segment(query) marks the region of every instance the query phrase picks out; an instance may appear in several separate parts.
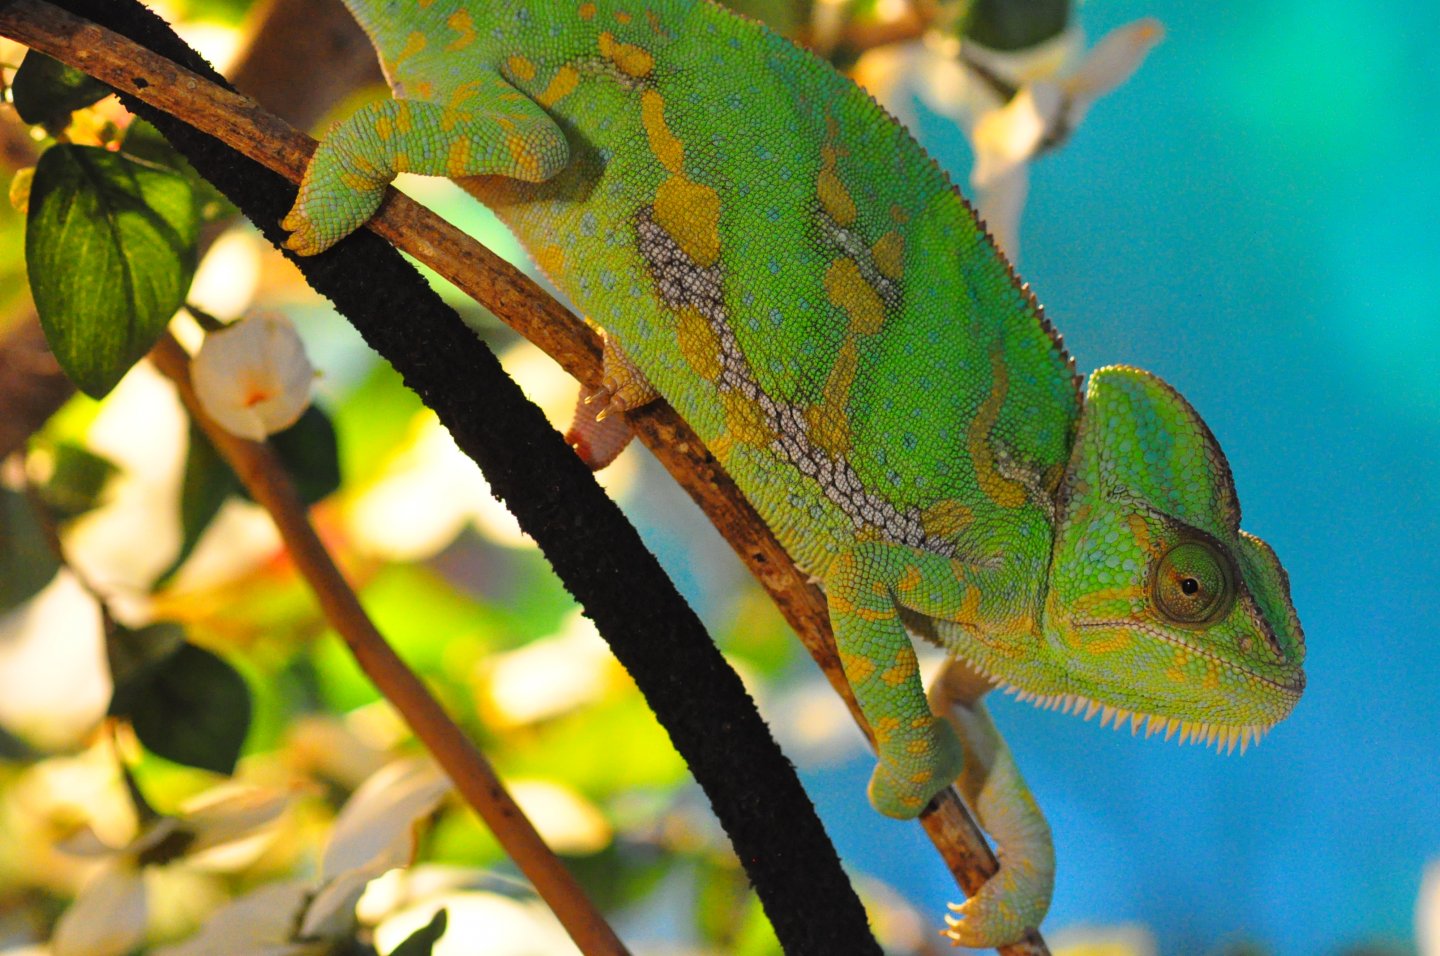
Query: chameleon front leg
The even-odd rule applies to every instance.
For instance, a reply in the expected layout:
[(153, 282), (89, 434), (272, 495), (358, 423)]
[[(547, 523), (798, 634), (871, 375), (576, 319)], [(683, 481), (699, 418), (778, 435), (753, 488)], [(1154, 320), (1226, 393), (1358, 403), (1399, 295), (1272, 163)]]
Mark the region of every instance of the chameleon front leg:
[(823, 580), (842, 667), (875, 737), (878, 761), (867, 791), (871, 802), (881, 813), (904, 820), (918, 816), (936, 793), (950, 785), (962, 769), (963, 754), (952, 726), (931, 712), (920, 680), (915, 652), (900, 616), (900, 606), (928, 616), (948, 617), (962, 605), (965, 589), (951, 559), (902, 546), (868, 541), (837, 557)]
[(484, 73), (449, 90), (443, 102), (423, 100), (389, 100), (367, 104), (329, 133), (317, 148), (304, 177), (294, 206), (281, 225), (292, 233), (285, 245), (303, 256), (321, 252), (370, 219), (380, 204), (386, 186), (400, 171), (453, 178), (491, 174), (535, 182), (549, 179), (567, 165), (569, 154), (564, 134), (539, 105), (494, 73)]
[(975, 948), (991, 948), (1019, 938), (1028, 928), (1038, 927), (1049, 909), (1054, 887), (1055, 863), (1051, 832), (981, 698), (993, 685), (961, 661), (952, 657), (933, 682), (928, 695), (931, 708), (946, 717), (964, 746), (965, 766), (956, 783), (965, 802), (996, 845), (999, 870), (966, 902), (949, 906), (958, 916), (947, 916), (947, 936), (958, 944)]

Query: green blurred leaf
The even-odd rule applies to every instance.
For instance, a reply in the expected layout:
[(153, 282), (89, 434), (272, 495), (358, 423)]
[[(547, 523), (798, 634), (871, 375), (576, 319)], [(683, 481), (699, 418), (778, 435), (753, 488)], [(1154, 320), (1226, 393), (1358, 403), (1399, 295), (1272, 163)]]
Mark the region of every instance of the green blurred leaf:
[(390, 956), (431, 956), (433, 948), (445, 931), (448, 917), (446, 909), (440, 908), (427, 926), (418, 930), (390, 952)]
[(113, 691), (108, 713), (115, 716), (126, 716), (135, 709), (160, 670), (187, 641), (182, 627), (172, 623), (160, 623), (137, 630), (116, 626), (112, 628), (106, 639), (107, 660), (112, 679)]
[(192, 421), (189, 429), (187, 454), (180, 498), (182, 539), (180, 548), (170, 567), (160, 575), (160, 580), (165, 581), (175, 574), (188, 558), (228, 497), (241, 493), (239, 480), (215, 450), (200, 428)]
[(1067, 28), (1072, 0), (972, 0), (964, 19), (963, 33), (969, 39), (994, 50), (1011, 51), (1028, 49), (1054, 38)]
[(64, 371), (83, 392), (98, 397), (106, 394), (135, 362), (148, 351), (182, 301), (194, 269), (198, 225), (192, 188), (183, 176), (168, 169), (143, 165), (99, 148), (59, 144), (44, 152), (37, 166), (27, 221), (26, 258), (34, 301), (51, 348)]
[(182, 175), (192, 187), (197, 217), (205, 223), (235, 214), (235, 208), (223, 194), (199, 174), (154, 126), (137, 118), (127, 127), (122, 146), (122, 155), (134, 160), (168, 169)]
[(341, 481), (336, 431), (326, 413), (313, 402), (294, 425), (269, 437), (269, 441), (284, 465), (305, 504), (312, 505), (324, 499), (339, 488)]
[(88, 106), (112, 92), (109, 87), (79, 70), (32, 50), (27, 52), (12, 82), (14, 104), (21, 119), (26, 123), (62, 127), (67, 125), (70, 112)]
[(59, 568), (59, 562), (31, 503), (24, 494), (0, 488), (0, 612), (7, 611), (30, 599), (48, 584)]
[(54, 445), (45, 450), (52, 457), (52, 470), (50, 476), (39, 488), (42, 501), (61, 519), (71, 519), (94, 509), (102, 503), (107, 484), (120, 470), (114, 463), (76, 443), (65, 442)]
[(251, 703), (247, 685), (235, 669), (213, 653), (186, 642), (154, 669), (148, 681), (137, 681), (128, 694), (128, 716), (141, 743), (152, 752), (175, 762), (224, 774), (232, 774), (250, 724)]

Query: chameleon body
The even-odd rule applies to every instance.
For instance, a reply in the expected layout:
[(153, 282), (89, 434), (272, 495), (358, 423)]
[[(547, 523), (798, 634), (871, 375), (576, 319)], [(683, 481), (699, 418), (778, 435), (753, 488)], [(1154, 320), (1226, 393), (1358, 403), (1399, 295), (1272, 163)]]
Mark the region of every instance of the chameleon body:
[(295, 251), (315, 254), (367, 220), (397, 170), (452, 177), (493, 208), (562, 290), (607, 332), (607, 405), (623, 411), (662, 394), (697, 431), (802, 568), (824, 584), (842, 665), (876, 737), (879, 760), (868, 794), (881, 813), (911, 818), (962, 773), (992, 772), (968, 792), (1000, 847), (1002, 873), (963, 908), (954, 936), (973, 945), (1004, 943), (1044, 914), (1050, 887), (1048, 835), (1017, 772), (986, 729), (931, 713), (907, 627), (944, 645), (985, 688), (999, 684), (1042, 702), (1228, 744), (1246, 744), (1292, 709), (1303, 686), (1303, 638), (1283, 571), (1267, 545), (1243, 533), (1227, 463), (1206, 426), (1180, 395), (1146, 372), (1117, 366), (1092, 373), (1085, 393), (1054, 330), (945, 175), (869, 97), (823, 62), (757, 24), (696, 0), (345, 0), (376, 46), (397, 99), (363, 108), (322, 143), (286, 224)]

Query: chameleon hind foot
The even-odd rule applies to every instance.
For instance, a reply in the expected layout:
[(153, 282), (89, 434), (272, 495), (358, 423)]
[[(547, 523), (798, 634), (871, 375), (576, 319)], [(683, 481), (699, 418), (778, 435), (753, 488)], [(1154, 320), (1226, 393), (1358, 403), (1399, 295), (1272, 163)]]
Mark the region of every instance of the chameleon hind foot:
[(628, 445), (633, 435), (623, 413), (612, 413), (609, 392), (603, 388), (590, 390), (582, 386), (578, 394), (571, 425), (565, 434), (565, 439), (592, 471), (598, 471), (610, 465)]
[(581, 387), (571, 425), (566, 434), (566, 439), (590, 468), (597, 471), (611, 463), (627, 445), (633, 435), (623, 413), (639, 408), (660, 398), (660, 394), (609, 334), (603, 336), (603, 371), (601, 387), (592, 389)]
[(981, 698), (991, 685), (958, 660), (952, 658), (930, 689), (928, 697), (932, 708), (945, 714), (964, 748), (967, 762), (956, 786), (979, 823), (995, 843), (999, 870), (966, 902), (948, 905), (955, 915), (947, 914), (944, 935), (957, 944), (980, 949), (991, 949), (1018, 941), (1028, 929), (1039, 927), (1048, 910), (1054, 887), (1055, 860), (1051, 833), (1008, 748), (991, 719)]

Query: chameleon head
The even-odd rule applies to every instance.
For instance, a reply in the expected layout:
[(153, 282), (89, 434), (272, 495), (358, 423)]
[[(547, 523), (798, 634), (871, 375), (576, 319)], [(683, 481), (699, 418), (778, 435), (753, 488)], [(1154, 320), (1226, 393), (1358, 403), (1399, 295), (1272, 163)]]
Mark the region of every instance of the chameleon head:
[(1017, 674), (1013, 684), (1048, 704), (1106, 709), (1106, 716), (1155, 730), (1242, 748), (1291, 711), (1304, 688), (1304, 636), (1289, 597), (1288, 578), (1269, 546), (1239, 529), (1239, 510), (1227, 461), (1204, 422), (1181, 396), (1157, 377), (1129, 367), (1110, 367), (1092, 374), (1060, 502), (1040, 641), (1046, 646), (1036, 657), (1047, 674), (1035, 674), (1033, 683)]

